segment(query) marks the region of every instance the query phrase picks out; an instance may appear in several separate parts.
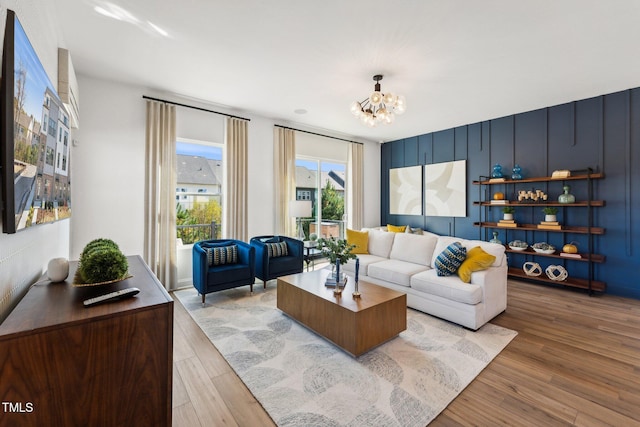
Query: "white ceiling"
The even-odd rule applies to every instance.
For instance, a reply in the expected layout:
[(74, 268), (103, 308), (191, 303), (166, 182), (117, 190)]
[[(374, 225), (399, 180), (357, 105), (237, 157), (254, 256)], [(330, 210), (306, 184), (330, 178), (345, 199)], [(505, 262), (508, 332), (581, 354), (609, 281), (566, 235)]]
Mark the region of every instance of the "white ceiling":
[[(129, 83), (230, 108), (240, 113), (255, 113), (278, 121), (374, 141), (393, 140), (640, 86), (640, 0), (384, 0), (265, 1), (249, 0), (219, 1), (213, 0), (55, 0), (62, 37), (71, 53), (76, 73)], [(382, 90), (406, 95), (408, 110), (391, 125), (368, 128), (348, 113), (351, 101), (364, 99), (373, 90), (373, 74), (383, 74)], [(120, 21), (95, 12), (96, 5), (121, 16)], [(168, 32), (168, 38), (159, 34), (148, 22)], [(308, 110), (306, 114), (295, 114), (296, 109)]]

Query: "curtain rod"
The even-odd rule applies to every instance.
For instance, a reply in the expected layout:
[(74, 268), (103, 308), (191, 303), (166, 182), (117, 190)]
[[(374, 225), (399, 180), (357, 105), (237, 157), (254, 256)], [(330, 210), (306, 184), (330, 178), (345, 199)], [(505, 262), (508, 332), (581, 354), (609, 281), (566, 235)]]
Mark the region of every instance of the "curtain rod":
[(185, 107), (198, 110), (207, 112), (226, 116), (231, 118), (235, 118), (243, 120), (250, 121), (250, 119), (242, 117), (229, 114), (216, 111), (203, 108), (170, 101), (143, 95), (142, 98), (145, 99), (161, 102), (178, 106)]
[(289, 127), (276, 124), (274, 126), (282, 128), (299, 132), (310, 134), (327, 138), (339, 140), (347, 142), (359, 144), (363, 145), (363, 143), (346, 139), (342, 138), (325, 135), (313, 132), (297, 129)]

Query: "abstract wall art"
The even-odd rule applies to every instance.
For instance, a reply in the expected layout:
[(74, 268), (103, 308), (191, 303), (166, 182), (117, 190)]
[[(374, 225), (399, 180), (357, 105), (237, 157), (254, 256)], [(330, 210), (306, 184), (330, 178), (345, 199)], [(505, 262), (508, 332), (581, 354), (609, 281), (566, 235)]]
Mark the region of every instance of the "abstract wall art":
[(456, 161), (425, 165), (425, 185), (424, 189), (425, 201), (425, 216), (466, 217), (466, 160)]
[(411, 166), (413, 167), (398, 168), (389, 170), (389, 204), (390, 214), (403, 215), (422, 215), (422, 166)]

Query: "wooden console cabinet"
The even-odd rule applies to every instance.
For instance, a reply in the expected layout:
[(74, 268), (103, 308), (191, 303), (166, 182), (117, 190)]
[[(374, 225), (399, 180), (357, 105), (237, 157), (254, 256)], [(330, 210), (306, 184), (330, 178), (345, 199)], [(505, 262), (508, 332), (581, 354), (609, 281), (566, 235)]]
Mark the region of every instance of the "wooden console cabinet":
[[(72, 287), (71, 283), (78, 263), (72, 262), (68, 282), (52, 284), (47, 282), (33, 286), (0, 326), (0, 403), (0, 426), (171, 426), (173, 326), (173, 300), (139, 256), (128, 257), (129, 271), (133, 277), (118, 283), (96, 287)], [(141, 291), (135, 297), (85, 308), (82, 303), (86, 299), (128, 287), (137, 287)]]

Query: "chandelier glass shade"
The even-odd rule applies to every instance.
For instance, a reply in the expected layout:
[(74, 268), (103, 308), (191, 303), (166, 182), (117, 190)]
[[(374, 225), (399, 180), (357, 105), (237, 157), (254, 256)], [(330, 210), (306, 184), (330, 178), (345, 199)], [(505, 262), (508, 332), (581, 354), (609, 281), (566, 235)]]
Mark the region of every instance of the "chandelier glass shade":
[(371, 127), (375, 126), (379, 123), (392, 124), (395, 118), (395, 115), (399, 115), (405, 112), (406, 108), (406, 101), (404, 96), (394, 94), (390, 92), (383, 93), (381, 90), (380, 80), (384, 77), (381, 75), (376, 75), (372, 77), (376, 83), (373, 91), (370, 96), (361, 102), (355, 101), (351, 104), (350, 110), (354, 116), (358, 117), (365, 124)]

